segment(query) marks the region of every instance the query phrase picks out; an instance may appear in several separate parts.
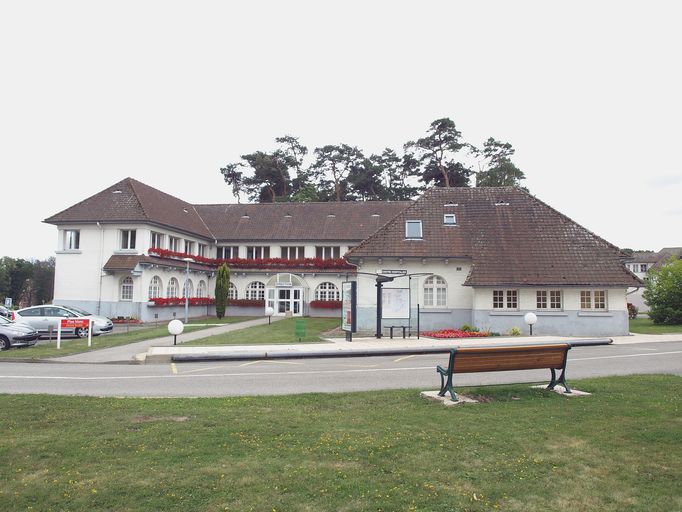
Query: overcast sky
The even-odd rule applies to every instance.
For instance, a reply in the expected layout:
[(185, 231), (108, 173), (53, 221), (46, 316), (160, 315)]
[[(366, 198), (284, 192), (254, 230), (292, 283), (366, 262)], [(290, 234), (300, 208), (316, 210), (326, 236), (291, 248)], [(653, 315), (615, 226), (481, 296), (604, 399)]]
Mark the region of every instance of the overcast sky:
[(310, 148), (343, 142), (361, 147), (368, 154), (423, 136), (432, 120), (450, 116), (469, 143), (480, 144), (491, 135), (516, 147), (515, 163), (527, 174), (525, 184), (533, 194), (618, 247), (656, 250), (666, 246), (682, 246), (682, 161), (677, 157), (682, 139), (681, 2), (522, 2), (396, 2), (280, 2), (8, 1), (0, 4), (0, 164), (4, 234), (0, 239), (0, 256), (47, 258), (56, 250), (56, 229), (42, 220), (129, 176), (192, 203), (226, 203), (234, 200), (218, 169), (251, 151), (271, 148), (276, 136), (295, 134)]

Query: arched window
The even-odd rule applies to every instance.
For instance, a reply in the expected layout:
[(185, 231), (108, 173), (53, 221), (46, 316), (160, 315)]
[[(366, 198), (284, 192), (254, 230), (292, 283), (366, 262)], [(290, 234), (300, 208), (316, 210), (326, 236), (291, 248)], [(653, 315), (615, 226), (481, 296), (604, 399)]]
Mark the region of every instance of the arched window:
[(424, 307), (444, 307), (447, 303), (447, 286), (446, 282), (442, 277), (433, 275), (427, 278), (424, 284)]
[(228, 295), (228, 299), (230, 300), (234, 300), (238, 299), (238, 292), (237, 288), (234, 284), (234, 283), (230, 282), (229, 284)]
[(121, 280), (120, 289), (120, 301), (133, 301), (133, 281), (132, 277), (128, 276)]
[(183, 298), (186, 297), (192, 298), (194, 295), (194, 287), (193, 283), (191, 279), (187, 279), (189, 280), (186, 280), (183, 286)]
[(148, 295), (149, 299), (157, 298), (161, 297), (162, 289), (162, 283), (160, 277), (154, 276), (150, 282)]
[(202, 298), (207, 297), (207, 289), (206, 282), (202, 280), (200, 280), (198, 285), (197, 287), (197, 291), (196, 295), (198, 298)]
[(248, 284), (246, 291), (246, 299), (259, 300), (265, 300), (265, 285), (263, 282), (255, 281)]
[(168, 298), (177, 298), (178, 296), (179, 285), (177, 279), (173, 277), (173, 278), (169, 279), (167, 287), (166, 296)]
[(326, 301), (333, 301), (340, 300), (339, 291), (335, 284), (328, 282), (324, 282), (317, 286), (315, 293), (315, 300)]

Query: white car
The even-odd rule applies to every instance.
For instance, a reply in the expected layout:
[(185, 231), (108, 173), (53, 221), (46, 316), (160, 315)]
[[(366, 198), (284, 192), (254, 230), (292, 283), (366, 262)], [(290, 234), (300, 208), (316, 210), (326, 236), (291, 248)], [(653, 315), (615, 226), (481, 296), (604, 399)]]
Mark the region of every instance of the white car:
[[(30, 325), (42, 335), (49, 333), (51, 330), (56, 336), (59, 320), (66, 318), (87, 318), (92, 320), (93, 331), (91, 335), (95, 336), (112, 331), (113, 327), (111, 320), (105, 317), (94, 315), (86, 311), (70, 306), (47, 305), (24, 308), (13, 312), (12, 320)], [(62, 335), (74, 335), (83, 338), (88, 337), (88, 328), (66, 328), (62, 330)]]

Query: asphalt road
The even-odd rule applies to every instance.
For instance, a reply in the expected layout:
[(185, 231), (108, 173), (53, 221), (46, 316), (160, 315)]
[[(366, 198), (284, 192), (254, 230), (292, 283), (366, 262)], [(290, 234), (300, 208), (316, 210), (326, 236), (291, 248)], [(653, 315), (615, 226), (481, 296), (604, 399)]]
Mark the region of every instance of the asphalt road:
[[(151, 397), (188, 397), (289, 394), (315, 392), (341, 392), (400, 388), (437, 389), (440, 381), (435, 371), (436, 364), (447, 364), (447, 354), (383, 357), (234, 362), (216, 363), (183, 363), (164, 365), (33, 363), (0, 362), (0, 393), (39, 393), (68, 395)], [(572, 348), (566, 372), (568, 383), (580, 378), (641, 373), (662, 373), (682, 375), (682, 341)], [(482, 385), (549, 381), (549, 371), (545, 370), (521, 371), (456, 375), (456, 386)]]

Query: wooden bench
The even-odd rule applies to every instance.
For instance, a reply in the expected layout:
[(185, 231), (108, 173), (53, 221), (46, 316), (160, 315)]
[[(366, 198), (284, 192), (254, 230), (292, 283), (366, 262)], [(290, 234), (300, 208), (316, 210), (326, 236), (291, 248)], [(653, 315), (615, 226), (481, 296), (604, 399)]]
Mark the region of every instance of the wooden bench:
[[(457, 401), (457, 396), (453, 388), (453, 373), (464, 373), (539, 369), (551, 369), (551, 381), (546, 389), (553, 389), (558, 383), (562, 384), (567, 393), (572, 393), (565, 380), (567, 355), (572, 345), (564, 343), (562, 344), (503, 346), (479, 348), (451, 348), (447, 370), (438, 364), (437, 369), (441, 379), (441, 388), (438, 395), (443, 397), (449, 391), (453, 401)], [(561, 375), (557, 381), (555, 369), (562, 369)]]

